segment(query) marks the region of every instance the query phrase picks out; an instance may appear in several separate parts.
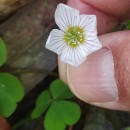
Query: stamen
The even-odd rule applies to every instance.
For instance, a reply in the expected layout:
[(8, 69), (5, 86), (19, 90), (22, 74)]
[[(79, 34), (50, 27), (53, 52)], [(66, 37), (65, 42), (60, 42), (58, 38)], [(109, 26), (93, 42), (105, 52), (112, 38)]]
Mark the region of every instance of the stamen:
[(84, 43), (85, 37), (83, 33), (83, 29), (79, 27), (70, 27), (66, 32), (64, 38), (65, 42), (70, 46), (73, 47), (73, 48), (78, 46), (79, 45)]

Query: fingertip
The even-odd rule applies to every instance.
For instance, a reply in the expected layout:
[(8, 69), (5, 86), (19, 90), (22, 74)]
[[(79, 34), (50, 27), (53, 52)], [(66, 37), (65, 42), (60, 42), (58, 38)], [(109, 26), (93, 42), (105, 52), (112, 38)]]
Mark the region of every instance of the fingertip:
[(118, 97), (118, 91), (116, 83), (114, 76), (114, 67), (112, 55), (111, 51), (107, 48), (106, 47), (88, 56), (87, 60), (79, 66), (77, 67), (73, 67), (68, 65), (67, 70), (67, 80), (70, 87), (76, 96), (84, 101), (89, 102), (106, 102), (115, 101)]
[(97, 103), (97, 102), (95, 103), (93, 102), (89, 104), (93, 105), (104, 108), (110, 109), (117, 110), (130, 111), (129, 104), (128, 106), (119, 102), (118, 98), (115, 102), (110, 102), (104, 103), (106, 102), (102, 103)]

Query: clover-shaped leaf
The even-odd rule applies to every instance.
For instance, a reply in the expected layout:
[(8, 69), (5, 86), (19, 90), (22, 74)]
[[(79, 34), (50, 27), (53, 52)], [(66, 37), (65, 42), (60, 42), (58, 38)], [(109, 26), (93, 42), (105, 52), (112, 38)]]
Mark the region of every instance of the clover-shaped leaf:
[(31, 115), (31, 118), (34, 119), (40, 117), (44, 111), (48, 108), (52, 101), (51, 96), (49, 92), (50, 91), (45, 90), (47, 91), (43, 91), (38, 97), (38, 98), (36, 102), (36, 106)]
[(39, 95), (37, 100), (36, 102), (36, 106), (33, 111), (30, 117), (34, 119), (40, 117), (45, 111), (48, 107), (50, 107), (49, 108), (46, 114), (44, 122), (44, 127), (45, 125), (46, 130), (64, 130), (66, 127), (66, 125), (72, 125), (76, 123), (79, 119), (81, 114), (79, 105), (71, 101), (66, 100), (69, 99), (73, 97), (73, 95), (70, 91), (67, 85), (65, 85), (60, 79), (56, 79), (58, 80), (53, 81), (50, 86), (50, 93), (48, 90), (44, 91)]
[(50, 86), (50, 90), (51, 94), (54, 99), (68, 99), (73, 97), (74, 96), (70, 91), (68, 88), (68, 86), (59, 79), (58, 79), (54, 81), (53, 81)]
[(64, 130), (67, 124), (68, 125), (72, 125), (74, 124), (79, 120), (80, 116), (80, 110), (79, 106), (75, 103), (70, 101), (66, 101), (64, 100), (62, 101), (56, 101), (52, 104), (47, 113), (45, 117), (44, 125), (46, 130)]
[(7, 73), (0, 73), (0, 114), (5, 117), (9, 117), (14, 111), (16, 109), (17, 103), (18, 102), (23, 98), (24, 94), (24, 90), (22, 85), (18, 79), (12, 75)]
[(53, 100), (64, 99), (68, 99), (74, 96), (72, 95), (74, 94), (72, 94), (67, 86), (68, 85), (65, 85), (60, 79), (56, 79), (58, 80), (53, 81), (50, 86), (50, 93), (48, 90), (44, 91), (39, 95), (37, 99), (35, 108), (34, 109), (31, 114), (31, 118), (34, 119), (35, 119), (41, 116), (49, 106), (52, 102)]
[(56, 115), (60, 113), (59, 112), (57, 108), (57, 104), (55, 101), (51, 106), (47, 112), (44, 122), (44, 126), (46, 130), (64, 130), (66, 126), (66, 125), (62, 119), (61, 121), (61, 117), (58, 116), (60, 115)]
[(1, 37), (0, 40), (0, 66), (2, 66), (6, 61), (7, 57), (6, 48), (3, 40), (2, 39)]

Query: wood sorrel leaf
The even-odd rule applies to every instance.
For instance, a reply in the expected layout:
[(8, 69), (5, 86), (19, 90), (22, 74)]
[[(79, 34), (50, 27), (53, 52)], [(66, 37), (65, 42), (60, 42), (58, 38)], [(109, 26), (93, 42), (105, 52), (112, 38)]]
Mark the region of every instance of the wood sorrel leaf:
[(36, 106), (31, 115), (31, 118), (35, 119), (36, 118), (40, 117), (48, 107), (51, 103), (52, 101), (51, 96), (49, 92), (50, 91), (45, 90), (47, 91), (43, 91), (38, 97), (37, 101), (36, 102)]
[(0, 66), (2, 66), (6, 61), (7, 57), (6, 48), (3, 40), (2, 39), (1, 37), (0, 40)]
[(67, 85), (64, 83), (59, 79), (56, 80), (51, 83), (50, 90), (51, 93), (53, 98), (56, 99), (69, 99), (73, 97), (74, 96), (70, 91)]
[(14, 111), (17, 105), (17, 101), (18, 102), (23, 98), (24, 94), (24, 90), (22, 85), (20, 81), (14, 76), (10, 74), (6, 73), (0, 73), (0, 114), (4, 116), (5, 117), (9, 117)]
[(44, 125), (46, 129), (47, 130), (65, 130), (66, 125), (72, 125), (74, 124), (79, 120), (81, 112), (80, 113), (80, 109), (79, 107), (76, 103), (69, 101), (61, 100), (63, 101), (57, 101), (53, 102), (53, 103), (47, 112), (46, 117), (45, 115)]

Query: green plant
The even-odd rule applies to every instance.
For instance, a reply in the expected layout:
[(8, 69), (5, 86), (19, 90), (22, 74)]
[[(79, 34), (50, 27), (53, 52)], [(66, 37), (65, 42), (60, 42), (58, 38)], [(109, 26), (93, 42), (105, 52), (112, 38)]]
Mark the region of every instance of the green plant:
[(128, 127), (123, 130), (130, 130), (130, 127)]
[(79, 120), (81, 112), (80, 109), (79, 105), (72, 101), (71, 101), (67, 99), (72, 99), (70, 98), (75, 97), (73, 95), (65, 84), (59, 79), (58, 79), (54, 81), (53, 81), (50, 86), (50, 89), (42, 92), (38, 97), (36, 103), (35, 109), (32, 111), (31, 118), (35, 119), (38, 118), (46, 111), (45, 117), (44, 120), (44, 126), (46, 130), (64, 130), (66, 127), (66, 125), (72, 125), (76, 123)]
[(130, 19), (127, 23), (127, 29), (130, 30)]
[[(9, 117), (15, 110), (17, 105), (17, 101), (18, 102), (22, 99), (24, 95), (24, 91), (23, 86), (19, 80), (14, 76), (8, 73), (0, 73), (0, 115), (1, 115), (5, 117)], [(6, 62), (7, 56), (6, 48), (3, 40), (2, 39), (1, 37), (0, 40), (0, 66), (1, 66)]]
[(6, 48), (3, 40), (2, 39), (1, 37), (0, 40), (0, 66), (2, 66), (6, 61), (7, 57)]

